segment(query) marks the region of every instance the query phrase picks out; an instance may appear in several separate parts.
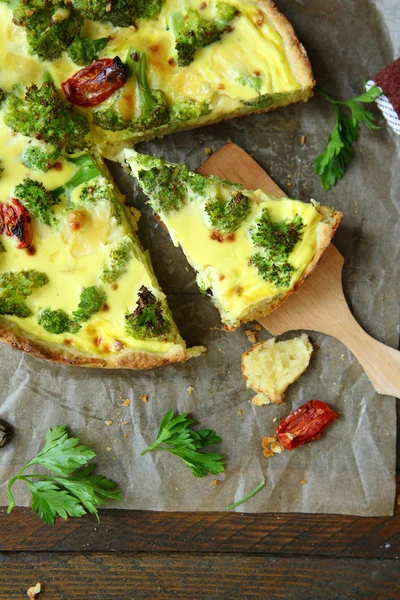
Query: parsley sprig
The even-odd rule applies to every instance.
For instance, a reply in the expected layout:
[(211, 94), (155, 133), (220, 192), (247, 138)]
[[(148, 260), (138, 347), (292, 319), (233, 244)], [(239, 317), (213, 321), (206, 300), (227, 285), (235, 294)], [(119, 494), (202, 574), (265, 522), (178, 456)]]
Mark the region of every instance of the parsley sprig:
[(188, 416), (188, 412), (174, 416), (174, 409), (166, 413), (161, 422), (156, 441), (140, 453), (143, 455), (149, 451), (160, 450), (167, 451), (181, 458), (190, 469), (196, 477), (203, 477), (209, 473), (216, 474), (224, 471), (224, 456), (217, 453), (203, 453), (199, 451), (207, 446), (221, 443), (222, 439), (212, 430), (206, 429), (195, 431), (190, 427), (196, 422)]
[[(15, 505), (15, 501), (11, 491), (13, 484), (19, 480), (26, 483), (32, 495), (32, 510), (37, 513), (46, 524), (54, 524), (57, 515), (65, 519), (69, 517), (79, 517), (89, 513), (95, 515), (99, 521), (98, 512), (96, 506), (103, 505), (110, 499), (121, 501), (122, 497), (119, 490), (113, 490), (115, 484), (101, 475), (93, 475), (94, 465), (86, 464), (97, 455), (85, 445), (79, 445), (79, 439), (70, 437), (64, 425), (57, 425), (53, 429), (49, 429), (46, 435), (46, 442), (41, 451), (10, 480), (7, 489), (9, 504), (7, 512), (11, 512)], [(55, 476), (36, 474), (27, 474), (25, 470), (34, 465), (39, 465), (51, 471)]]
[[(377, 86), (373, 86), (369, 91), (365, 91), (359, 96), (343, 101), (336, 100), (331, 96), (322, 90), (317, 88), (316, 89), (323, 97), (331, 103), (335, 112), (335, 124), (332, 132), (329, 137), (327, 146), (319, 156), (315, 159), (314, 164), (317, 175), (320, 177), (322, 187), (326, 191), (333, 187), (339, 179), (343, 177), (345, 168), (354, 156), (353, 144), (358, 138), (360, 130), (360, 125), (363, 124), (370, 130), (377, 130), (381, 128), (374, 124), (374, 115), (363, 107), (360, 103), (368, 103), (372, 102), (381, 95), (381, 89)], [(347, 116), (341, 107), (347, 107), (351, 112), (351, 117)]]

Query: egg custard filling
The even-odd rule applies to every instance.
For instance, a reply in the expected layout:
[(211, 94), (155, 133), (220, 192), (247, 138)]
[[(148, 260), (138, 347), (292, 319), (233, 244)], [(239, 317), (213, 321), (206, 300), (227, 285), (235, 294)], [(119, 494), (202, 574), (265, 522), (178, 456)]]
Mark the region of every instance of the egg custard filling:
[(314, 83), (308, 59), (291, 26), (271, 1), (215, 0), (150, 0), (147, 4), (140, 0), (121, 0), (111, 3), (100, 0), (74, 0), (68, 3), (61, 0), (30, 0), (26, 2), (2, 0), (0, 6), (0, 88), (8, 92), (16, 85), (29, 86), (33, 83), (40, 86), (43, 80), (52, 80), (61, 96), (65, 96), (91, 124), (86, 139), (87, 146), (94, 144), (103, 156), (114, 159), (122, 147), (168, 133), (255, 112), (261, 112), (298, 101), (305, 101), (311, 96)]
[(341, 216), (328, 207), (321, 207), (316, 203), (307, 203), (286, 198), (277, 199), (260, 190), (253, 191), (245, 190), (240, 186), (214, 177), (209, 178), (190, 171), (183, 165), (175, 165), (153, 157), (140, 154), (133, 150), (125, 150), (124, 155), (127, 165), (149, 199), (149, 203), (167, 228), (175, 246), (180, 246), (197, 274), (197, 282), (202, 293), (210, 295), (227, 329), (234, 329), (242, 323), (264, 316), (273, 310), (288, 297), (312, 270), (333, 235)]

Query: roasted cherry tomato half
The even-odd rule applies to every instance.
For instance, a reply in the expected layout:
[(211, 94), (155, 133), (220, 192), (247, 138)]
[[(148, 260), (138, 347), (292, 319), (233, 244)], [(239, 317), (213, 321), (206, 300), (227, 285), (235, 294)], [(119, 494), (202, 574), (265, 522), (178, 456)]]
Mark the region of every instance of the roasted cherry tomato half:
[(17, 246), (18, 249), (28, 248), (32, 242), (32, 233), (30, 229), (31, 217), (27, 210), (23, 207), (17, 199), (13, 198), (12, 200), (12, 204), (6, 204), (0, 203), (0, 234), (4, 234), (10, 237), (16, 237), (20, 242)]
[(129, 72), (126, 66), (122, 62), (118, 56), (113, 59), (107, 58), (94, 61), (88, 66), (83, 68), (75, 73), (71, 78), (62, 83), (62, 88), (68, 101), (77, 106), (89, 107), (98, 105), (108, 99), (114, 92), (125, 84), (129, 76)]
[(287, 450), (291, 450), (299, 446), (316, 440), (321, 437), (326, 427), (336, 420), (337, 415), (325, 402), (317, 400), (311, 400), (300, 407), (286, 417), (279, 425), (277, 429), (277, 437)]

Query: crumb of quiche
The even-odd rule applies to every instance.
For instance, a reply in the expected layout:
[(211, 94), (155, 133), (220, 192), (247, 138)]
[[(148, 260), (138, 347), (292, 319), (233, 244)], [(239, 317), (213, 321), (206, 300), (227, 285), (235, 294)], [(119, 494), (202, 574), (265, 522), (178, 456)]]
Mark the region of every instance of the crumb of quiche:
[(255, 323), (255, 328), (257, 331), (261, 331), (262, 330), (262, 326), (258, 323), (256, 325)]
[(191, 396), (194, 391), (194, 387), (190, 386), (188, 386), (187, 391)]
[(265, 448), (263, 451), (264, 458), (265, 457), (269, 457), (274, 456), (274, 454), (269, 448)]
[(265, 436), (262, 440), (262, 446), (264, 449), (268, 447), (268, 445), (273, 443), (276, 442), (277, 438), (274, 436)]
[(279, 454), (285, 451), (284, 445), (277, 441), (274, 441), (270, 446), (270, 448), (274, 454)]
[(300, 139), (301, 144), (304, 145), (306, 140), (305, 136), (303, 134)]
[(140, 399), (145, 403), (147, 403), (149, 398), (148, 394), (141, 394)]
[(237, 412), (237, 413), (239, 416), (243, 416), (243, 412), (242, 409), (238, 409)]
[(216, 479), (211, 481), (211, 486), (214, 487), (218, 487), (216, 486), (220, 485), (220, 480)]
[(302, 486), (303, 485), (307, 484), (307, 482), (304, 478), (301, 482)]
[(244, 331), (247, 337), (249, 342), (254, 343), (258, 342), (257, 341), (256, 332), (252, 330), (249, 329)]
[(129, 406), (131, 404), (131, 400), (127, 399), (121, 404), (125, 407)]
[(41, 591), (41, 584), (38, 582), (35, 586), (31, 587), (27, 590), (27, 594), (30, 600), (34, 600), (34, 599)]
[(212, 153), (212, 149), (210, 147), (206, 147), (204, 150), (206, 155), (211, 155)]
[(111, 420), (106, 420), (105, 423), (107, 426), (111, 426), (113, 423), (113, 421)]

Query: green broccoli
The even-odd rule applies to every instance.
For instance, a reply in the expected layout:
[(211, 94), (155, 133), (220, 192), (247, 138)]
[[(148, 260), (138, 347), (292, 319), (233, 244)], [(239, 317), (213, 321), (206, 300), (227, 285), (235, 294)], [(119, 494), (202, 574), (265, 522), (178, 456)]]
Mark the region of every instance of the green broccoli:
[(127, 266), (134, 254), (134, 244), (131, 238), (126, 235), (124, 238), (114, 243), (109, 255), (109, 259), (101, 271), (100, 278), (103, 282), (111, 284), (114, 283), (127, 272)]
[(75, 322), (83, 322), (88, 320), (97, 312), (98, 312), (105, 303), (107, 298), (103, 289), (97, 286), (93, 286), (84, 289), (80, 296), (80, 301), (77, 310), (72, 313)]
[(94, 160), (90, 155), (85, 153), (75, 157), (69, 157), (69, 161), (74, 163), (79, 167), (77, 171), (70, 180), (69, 180), (63, 185), (52, 191), (53, 196), (58, 197), (62, 194), (68, 195), (72, 190), (85, 183), (101, 175), (99, 168)]
[(100, 201), (105, 201), (109, 203), (111, 216), (115, 218), (119, 225), (122, 221), (123, 209), (116, 195), (113, 185), (102, 179), (89, 184), (83, 188), (80, 194), (80, 200), (84, 202), (88, 202), (92, 204), (95, 204)]
[(81, 14), (89, 19), (112, 24), (118, 27), (130, 27), (134, 22), (136, 0), (113, 0), (111, 3), (110, 0), (72, 0), (75, 7)]
[(71, 333), (77, 333), (81, 327), (79, 324), (71, 320), (67, 313), (66, 313), (61, 309), (54, 310), (47, 308), (41, 311), (38, 321), (41, 326), (47, 331), (54, 334)]
[(0, 104), (2, 103), (6, 96), (6, 95), (3, 89), (1, 87), (0, 90)]
[(139, 95), (139, 108), (140, 112), (139, 116), (132, 121), (130, 128), (134, 131), (143, 131), (149, 129), (153, 129), (167, 123), (169, 119), (169, 109), (164, 92), (158, 89), (150, 88), (147, 77), (146, 54), (141, 52), (136, 51), (131, 48), (129, 51), (129, 57), (127, 61), (127, 65), (131, 72), (135, 75), (137, 83)]
[(0, 315), (13, 315), (22, 318), (26, 318), (31, 316), (32, 312), (29, 307), (25, 304), (24, 300), (33, 293), (33, 289), (40, 288), (47, 284), (49, 280), (46, 274), (35, 270), (24, 270), (16, 272), (6, 272), (0, 274)]
[(58, 148), (51, 144), (48, 144), (39, 140), (29, 140), (24, 149), (22, 155), (22, 163), (28, 168), (32, 170), (46, 172), (51, 168), (52, 162), (59, 157), (59, 152)]
[(6, 250), (4, 245), (0, 240), (0, 255), (6, 252)]
[(187, 121), (192, 119), (196, 119), (201, 116), (209, 114), (211, 111), (209, 104), (205, 102), (198, 101), (191, 99), (186, 99), (175, 102), (171, 107), (170, 112), (170, 122), (182, 122)]
[(274, 221), (271, 217), (269, 210), (265, 208), (255, 225), (248, 230), (252, 241), (255, 246), (261, 248), (264, 252), (257, 252), (251, 256), (251, 262), (258, 270), (260, 275), (267, 281), (274, 283), (276, 287), (288, 286), (294, 269), (288, 260), (290, 255), (298, 241), (302, 239), (302, 233), (304, 226), (302, 218), (296, 215), (292, 221)]
[(5, 105), (4, 114), (4, 123), (15, 131), (29, 137), (38, 138), (56, 147), (60, 151), (73, 152), (84, 146), (84, 139), (90, 129), (89, 123), (83, 115), (76, 113), (71, 105), (60, 100), (54, 84), (50, 82), (44, 82), (40, 89), (34, 84), (26, 90), (25, 99), (23, 100), (14, 94), (9, 95)]
[(274, 94), (266, 94), (260, 95), (256, 98), (254, 100), (244, 101), (243, 102), (244, 105), (251, 107), (263, 109), (268, 108), (272, 106), (279, 101), (286, 98), (289, 95), (286, 93), (278, 93)]
[(166, 313), (166, 308), (161, 300), (157, 300), (153, 293), (145, 286), (140, 287), (138, 294), (137, 306), (133, 313), (125, 316), (126, 324), (126, 330), (129, 336), (139, 339), (165, 339), (171, 328), (171, 321), (169, 317)]
[(80, 66), (88, 65), (98, 58), (99, 53), (105, 48), (109, 40), (107, 37), (93, 40), (85, 37), (75, 37), (71, 44), (69, 45), (67, 50), (68, 56), (74, 63)]
[(135, 5), (135, 9), (137, 18), (152, 19), (158, 16), (162, 9), (163, 4), (165, 0), (136, 0)]
[(26, 29), (27, 39), (31, 52), (38, 55), (41, 60), (53, 60), (59, 58), (75, 37), (79, 35), (83, 22), (83, 17), (71, 6), (61, 0), (29, 0), (26, 2), (20, 2), (13, 14), (13, 20), (15, 24), (22, 26)]
[(46, 225), (51, 226), (53, 213), (52, 207), (58, 204), (61, 201), (51, 192), (46, 190), (42, 183), (39, 182), (26, 177), (23, 181), (15, 187), (14, 195), (27, 210), (34, 217), (41, 223)]
[(209, 201), (204, 207), (213, 228), (225, 234), (235, 232), (249, 216), (251, 209), (249, 200), (246, 195), (239, 191), (234, 194), (228, 201), (220, 199)]
[(217, 6), (217, 18), (215, 22), (206, 20), (195, 10), (189, 9), (186, 14), (177, 13), (173, 16), (171, 25), (176, 40), (175, 47), (177, 54), (177, 62), (179, 66), (188, 66), (193, 60), (197, 50), (219, 41), (224, 32), (230, 31), (229, 23), (237, 13), (236, 9), (226, 4), (222, 3)]
[(117, 90), (110, 98), (106, 106), (102, 106), (102, 108), (95, 108), (92, 113), (93, 123), (104, 130), (113, 131), (122, 131), (128, 129), (130, 126), (130, 122), (123, 117), (119, 109), (118, 102), (121, 96), (121, 91)]
[(262, 86), (263, 82), (263, 78), (259, 75), (255, 75), (251, 76), (242, 76), (237, 78), (236, 81), (239, 84), (243, 86), (248, 87), (255, 90), (255, 91), (259, 92)]

